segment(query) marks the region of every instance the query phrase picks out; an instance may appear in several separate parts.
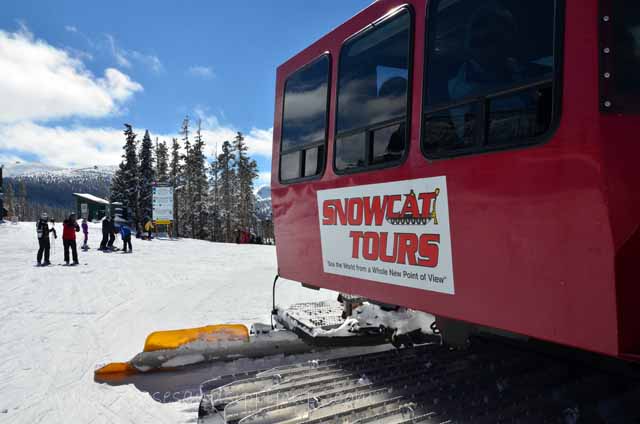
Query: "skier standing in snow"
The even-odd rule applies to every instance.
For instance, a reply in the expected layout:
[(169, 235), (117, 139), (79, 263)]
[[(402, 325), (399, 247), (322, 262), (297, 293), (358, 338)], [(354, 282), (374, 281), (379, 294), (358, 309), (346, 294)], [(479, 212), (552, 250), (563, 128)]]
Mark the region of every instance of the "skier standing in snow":
[(115, 235), (117, 234), (116, 225), (115, 227), (115, 222), (112, 218), (110, 221), (109, 232), (109, 240), (107, 245), (107, 249), (110, 250), (114, 250)]
[(99, 250), (103, 251), (106, 250), (109, 238), (109, 234), (113, 231), (112, 228), (112, 223), (111, 218), (108, 214), (102, 221), (102, 239), (101, 241)]
[(86, 218), (83, 218), (81, 226), (84, 237), (84, 239), (82, 249), (87, 251), (88, 247), (88, 224)]
[(146, 221), (146, 223), (144, 227), (144, 229), (147, 233), (147, 238), (148, 240), (152, 240), (152, 233), (154, 226), (153, 227), (153, 222), (147, 216)]
[[(37, 262), (38, 266), (45, 266), (50, 265), (50, 244), (49, 233), (53, 232), (55, 238), (57, 239), (57, 235), (54, 228), (49, 229), (48, 224), (48, 217), (47, 213), (42, 213), (40, 219), (37, 223), (37, 232), (39, 247), (37, 254)], [(43, 256), (44, 254), (44, 262), (42, 262)]]
[(63, 223), (63, 236), (64, 254), (64, 258), (66, 265), (69, 265), (69, 248), (72, 252), (73, 261), (73, 265), (78, 265), (78, 258), (76, 242), (76, 235), (75, 233), (80, 231), (80, 228), (77, 222), (75, 213), (71, 213), (67, 219)]
[(122, 224), (120, 227), (120, 233), (123, 243), (123, 253), (127, 253), (127, 247), (129, 248), (128, 253), (132, 253), (131, 232), (131, 231), (130, 227), (126, 224)]

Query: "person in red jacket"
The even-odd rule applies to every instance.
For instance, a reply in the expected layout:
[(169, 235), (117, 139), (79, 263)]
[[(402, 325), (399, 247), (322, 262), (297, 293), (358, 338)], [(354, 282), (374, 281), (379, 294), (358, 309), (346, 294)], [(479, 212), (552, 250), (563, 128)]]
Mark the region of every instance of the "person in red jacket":
[(76, 241), (76, 235), (75, 233), (80, 231), (80, 228), (77, 222), (75, 213), (71, 213), (67, 219), (63, 221), (63, 236), (64, 254), (64, 258), (66, 265), (69, 265), (69, 248), (72, 252), (73, 261), (73, 265), (79, 264), (78, 259)]

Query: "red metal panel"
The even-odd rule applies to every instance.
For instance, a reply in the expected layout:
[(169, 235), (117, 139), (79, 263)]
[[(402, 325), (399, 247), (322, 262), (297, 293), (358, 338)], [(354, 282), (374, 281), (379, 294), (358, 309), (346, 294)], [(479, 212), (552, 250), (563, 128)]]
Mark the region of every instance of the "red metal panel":
[[(620, 355), (618, 332), (631, 331), (637, 326), (619, 327), (616, 293), (616, 252), (639, 226), (640, 198), (633, 184), (640, 181), (639, 167), (630, 160), (640, 157), (640, 145), (628, 136), (640, 122), (601, 116), (599, 111), (598, 74), (598, 0), (567, 0), (564, 39), (564, 68), (561, 123), (549, 143), (529, 148), (429, 162), (420, 151), (426, 0), (382, 0), (369, 7), (278, 68), (272, 174), (272, 198), (276, 229), (279, 272), (283, 277), (311, 285), (363, 295), (374, 299), (610, 355)], [(456, 279), (455, 296), (323, 273), (316, 194), (318, 190), (437, 176), (447, 176), (454, 271)], [(415, 13), (415, 36), (410, 154), (401, 166), (338, 177), (331, 168), (335, 125), (336, 89), (339, 51), (342, 41), (403, 3), (412, 5)], [(327, 164), (325, 172), (320, 180), (281, 186), (278, 177), (283, 86), (287, 76), (326, 51), (332, 55), (332, 76)], [(626, 259), (624, 270), (627, 279), (638, 278), (638, 271)], [(640, 299), (638, 290), (627, 284), (622, 292)], [(627, 344), (637, 346), (637, 337)], [(621, 151), (614, 147), (620, 138)]]

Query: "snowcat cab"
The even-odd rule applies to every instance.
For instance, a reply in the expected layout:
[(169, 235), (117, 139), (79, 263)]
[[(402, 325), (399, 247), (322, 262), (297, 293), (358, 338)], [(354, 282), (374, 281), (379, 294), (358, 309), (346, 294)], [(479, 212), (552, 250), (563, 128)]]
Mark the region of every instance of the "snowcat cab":
[[(211, 380), (202, 383), (198, 423), (299, 423), (586, 422), (611, 423), (638, 419), (637, 402), (640, 385), (640, 295), (640, 179), (638, 131), (640, 123), (640, 2), (629, 0), (379, 0), (280, 66), (277, 73), (271, 188), (278, 265), (271, 324), (219, 325), (150, 334), (143, 351), (127, 363), (112, 363), (95, 371), (97, 381), (211, 360)], [(276, 283), (279, 277), (339, 292), (339, 301), (299, 304), (284, 308), (275, 305)]]
[(312, 285), (435, 314), (442, 329), (457, 321), (619, 357), (636, 360), (640, 354), (640, 201), (637, 133), (640, 119), (640, 6), (632, 0), (454, 1), (444, 0), (378, 1), (280, 66), (277, 75), (272, 176), (272, 196), (280, 277)]

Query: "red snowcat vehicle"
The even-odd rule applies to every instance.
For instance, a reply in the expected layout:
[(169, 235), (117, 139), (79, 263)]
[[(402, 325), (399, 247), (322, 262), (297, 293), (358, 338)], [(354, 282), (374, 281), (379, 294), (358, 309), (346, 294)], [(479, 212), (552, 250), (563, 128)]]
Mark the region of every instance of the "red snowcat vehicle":
[(151, 334), (144, 352), (128, 363), (108, 365), (97, 374), (139, 372), (162, 367), (179, 351), (199, 352), (202, 360), (228, 361), (241, 357), (280, 358), (202, 383), (201, 422), (254, 423), (451, 423), (456, 422), (599, 423), (640, 422), (640, 374), (635, 363), (640, 357), (640, 187), (640, 2), (631, 0), (379, 0), (280, 66), (277, 75), (271, 186), (279, 277), (342, 293), (336, 303), (298, 304), (285, 309), (274, 306), (272, 325), (209, 327)]

